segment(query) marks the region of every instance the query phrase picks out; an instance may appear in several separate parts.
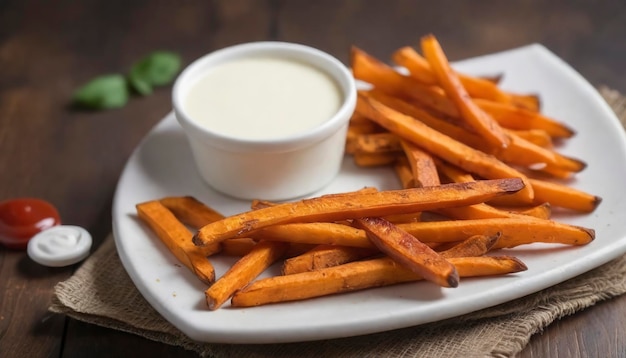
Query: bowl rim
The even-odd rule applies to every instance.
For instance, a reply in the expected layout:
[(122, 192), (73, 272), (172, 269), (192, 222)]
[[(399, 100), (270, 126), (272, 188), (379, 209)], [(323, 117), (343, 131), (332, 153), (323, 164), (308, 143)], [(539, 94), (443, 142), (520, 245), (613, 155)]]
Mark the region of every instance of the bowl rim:
[[(282, 152), (296, 150), (321, 141), (329, 137), (343, 126), (347, 124), (356, 105), (356, 83), (350, 70), (340, 61), (332, 55), (316, 48), (301, 44), (277, 41), (260, 41), (240, 44), (227, 47), (211, 52), (195, 60), (180, 73), (174, 84), (172, 92), (172, 101), (176, 119), (183, 128), (188, 136), (204, 141), (211, 146), (225, 150), (239, 152), (261, 151), (266, 152)], [(343, 100), (337, 112), (327, 120), (310, 130), (281, 137), (266, 139), (246, 139), (213, 131), (199, 124), (188, 115), (184, 108), (183, 102), (184, 96), (195, 81), (197, 77), (214, 66), (231, 60), (262, 55), (278, 56), (295, 59), (311, 65), (325, 72), (336, 82), (343, 96)]]

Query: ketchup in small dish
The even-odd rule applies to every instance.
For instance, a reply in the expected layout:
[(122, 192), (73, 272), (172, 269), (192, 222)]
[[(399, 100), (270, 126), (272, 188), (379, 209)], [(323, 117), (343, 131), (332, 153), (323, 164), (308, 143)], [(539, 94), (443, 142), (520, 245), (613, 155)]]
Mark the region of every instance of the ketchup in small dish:
[(40, 199), (32, 198), (17, 198), (0, 202), (0, 244), (12, 249), (26, 249), (29, 241), (33, 236), (42, 231), (60, 224), (60, 216), (56, 208), (48, 202)]

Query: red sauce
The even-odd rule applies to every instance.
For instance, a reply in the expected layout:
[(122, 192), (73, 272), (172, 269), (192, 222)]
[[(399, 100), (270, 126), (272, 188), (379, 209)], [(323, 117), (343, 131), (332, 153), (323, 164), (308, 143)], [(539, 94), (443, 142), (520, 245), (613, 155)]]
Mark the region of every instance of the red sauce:
[(5, 246), (12, 249), (25, 249), (30, 239), (36, 234), (46, 229), (60, 224), (60, 217), (56, 208), (51, 204), (44, 200), (33, 198), (19, 198), (0, 202), (0, 243)]

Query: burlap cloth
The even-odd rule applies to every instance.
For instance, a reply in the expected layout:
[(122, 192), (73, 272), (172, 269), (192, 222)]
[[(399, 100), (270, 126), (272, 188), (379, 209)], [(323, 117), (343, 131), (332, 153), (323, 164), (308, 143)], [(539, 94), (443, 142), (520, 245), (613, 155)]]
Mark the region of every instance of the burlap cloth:
[[(113, 240), (110, 236), (82, 265), (71, 278), (56, 285), (50, 310), (83, 321), (136, 334), (149, 339), (183, 347), (208, 357), (320, 357), (331, 356), (354, 357), (404, 357), (409, 356), (432, 357), (505, 357), (516, 356), (527, 344), (533, 334), (541, 331), (552, 322), (602, 301), (626, 293), (626, 256), (620, 258), (584, 274), (552, 287), (517, 300), (448, 320), (392, 331), (349, 338), (286, 344), (252, 345), (211, 344), (194, 342), (160, 316), (145, 300), (134, 285), (121, 264)], [(616, 92), (602, 87), (600, 92), (626, 125), (626, 99)]]

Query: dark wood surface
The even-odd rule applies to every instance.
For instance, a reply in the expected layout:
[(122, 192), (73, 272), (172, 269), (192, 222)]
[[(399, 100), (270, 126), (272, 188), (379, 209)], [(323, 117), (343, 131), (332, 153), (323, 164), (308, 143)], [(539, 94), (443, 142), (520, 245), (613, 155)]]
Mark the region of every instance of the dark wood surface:
[[(621, 1), (398, 1), (265, 1), (245, 0), (211, 1), (99, 1), (95, 0), (71, 1), (1, 0), (0, 9), (0, 200), (26, 196), (44, 198), (57, 206), (65, 223), (83, 226), (93, 234), (97, 246), (111, 230), (111, 203), (117, 180), (130, 153), (146, 133), (170, 110), (170, 87), (158, 89), (151, 97), (133, 98), (125, 108), (101, 112), (71, 111), (68, 104), (74, 89), (97, 74), (127, 71), (132, 62), (157, 48), (180, 52), (186, 63), (219, 47), (255, 40), (281, 40), (305, 43), (329, 52), (347, 63), (349, 47), (354, 44), (387, 61), (391, 51), (405, 45), (415, 45), (422, 34), (435, 33), (451, 59), (455, 60), (536, 42), (542, 43), (573, 66), (594, 85), (604, 84), (626, 93), (626, 5)], [(70, 276), (76, 267), (49, 269), (34, 263), (23, 252), (0, 249), (0, 357), (25, 357), (194, 356), (189, 351), (47, 313), (52, 286)], [(619, 297), (556, 322), (532, 339), (521, 357), (597, 357), (626, 356), (626, 297)]]

